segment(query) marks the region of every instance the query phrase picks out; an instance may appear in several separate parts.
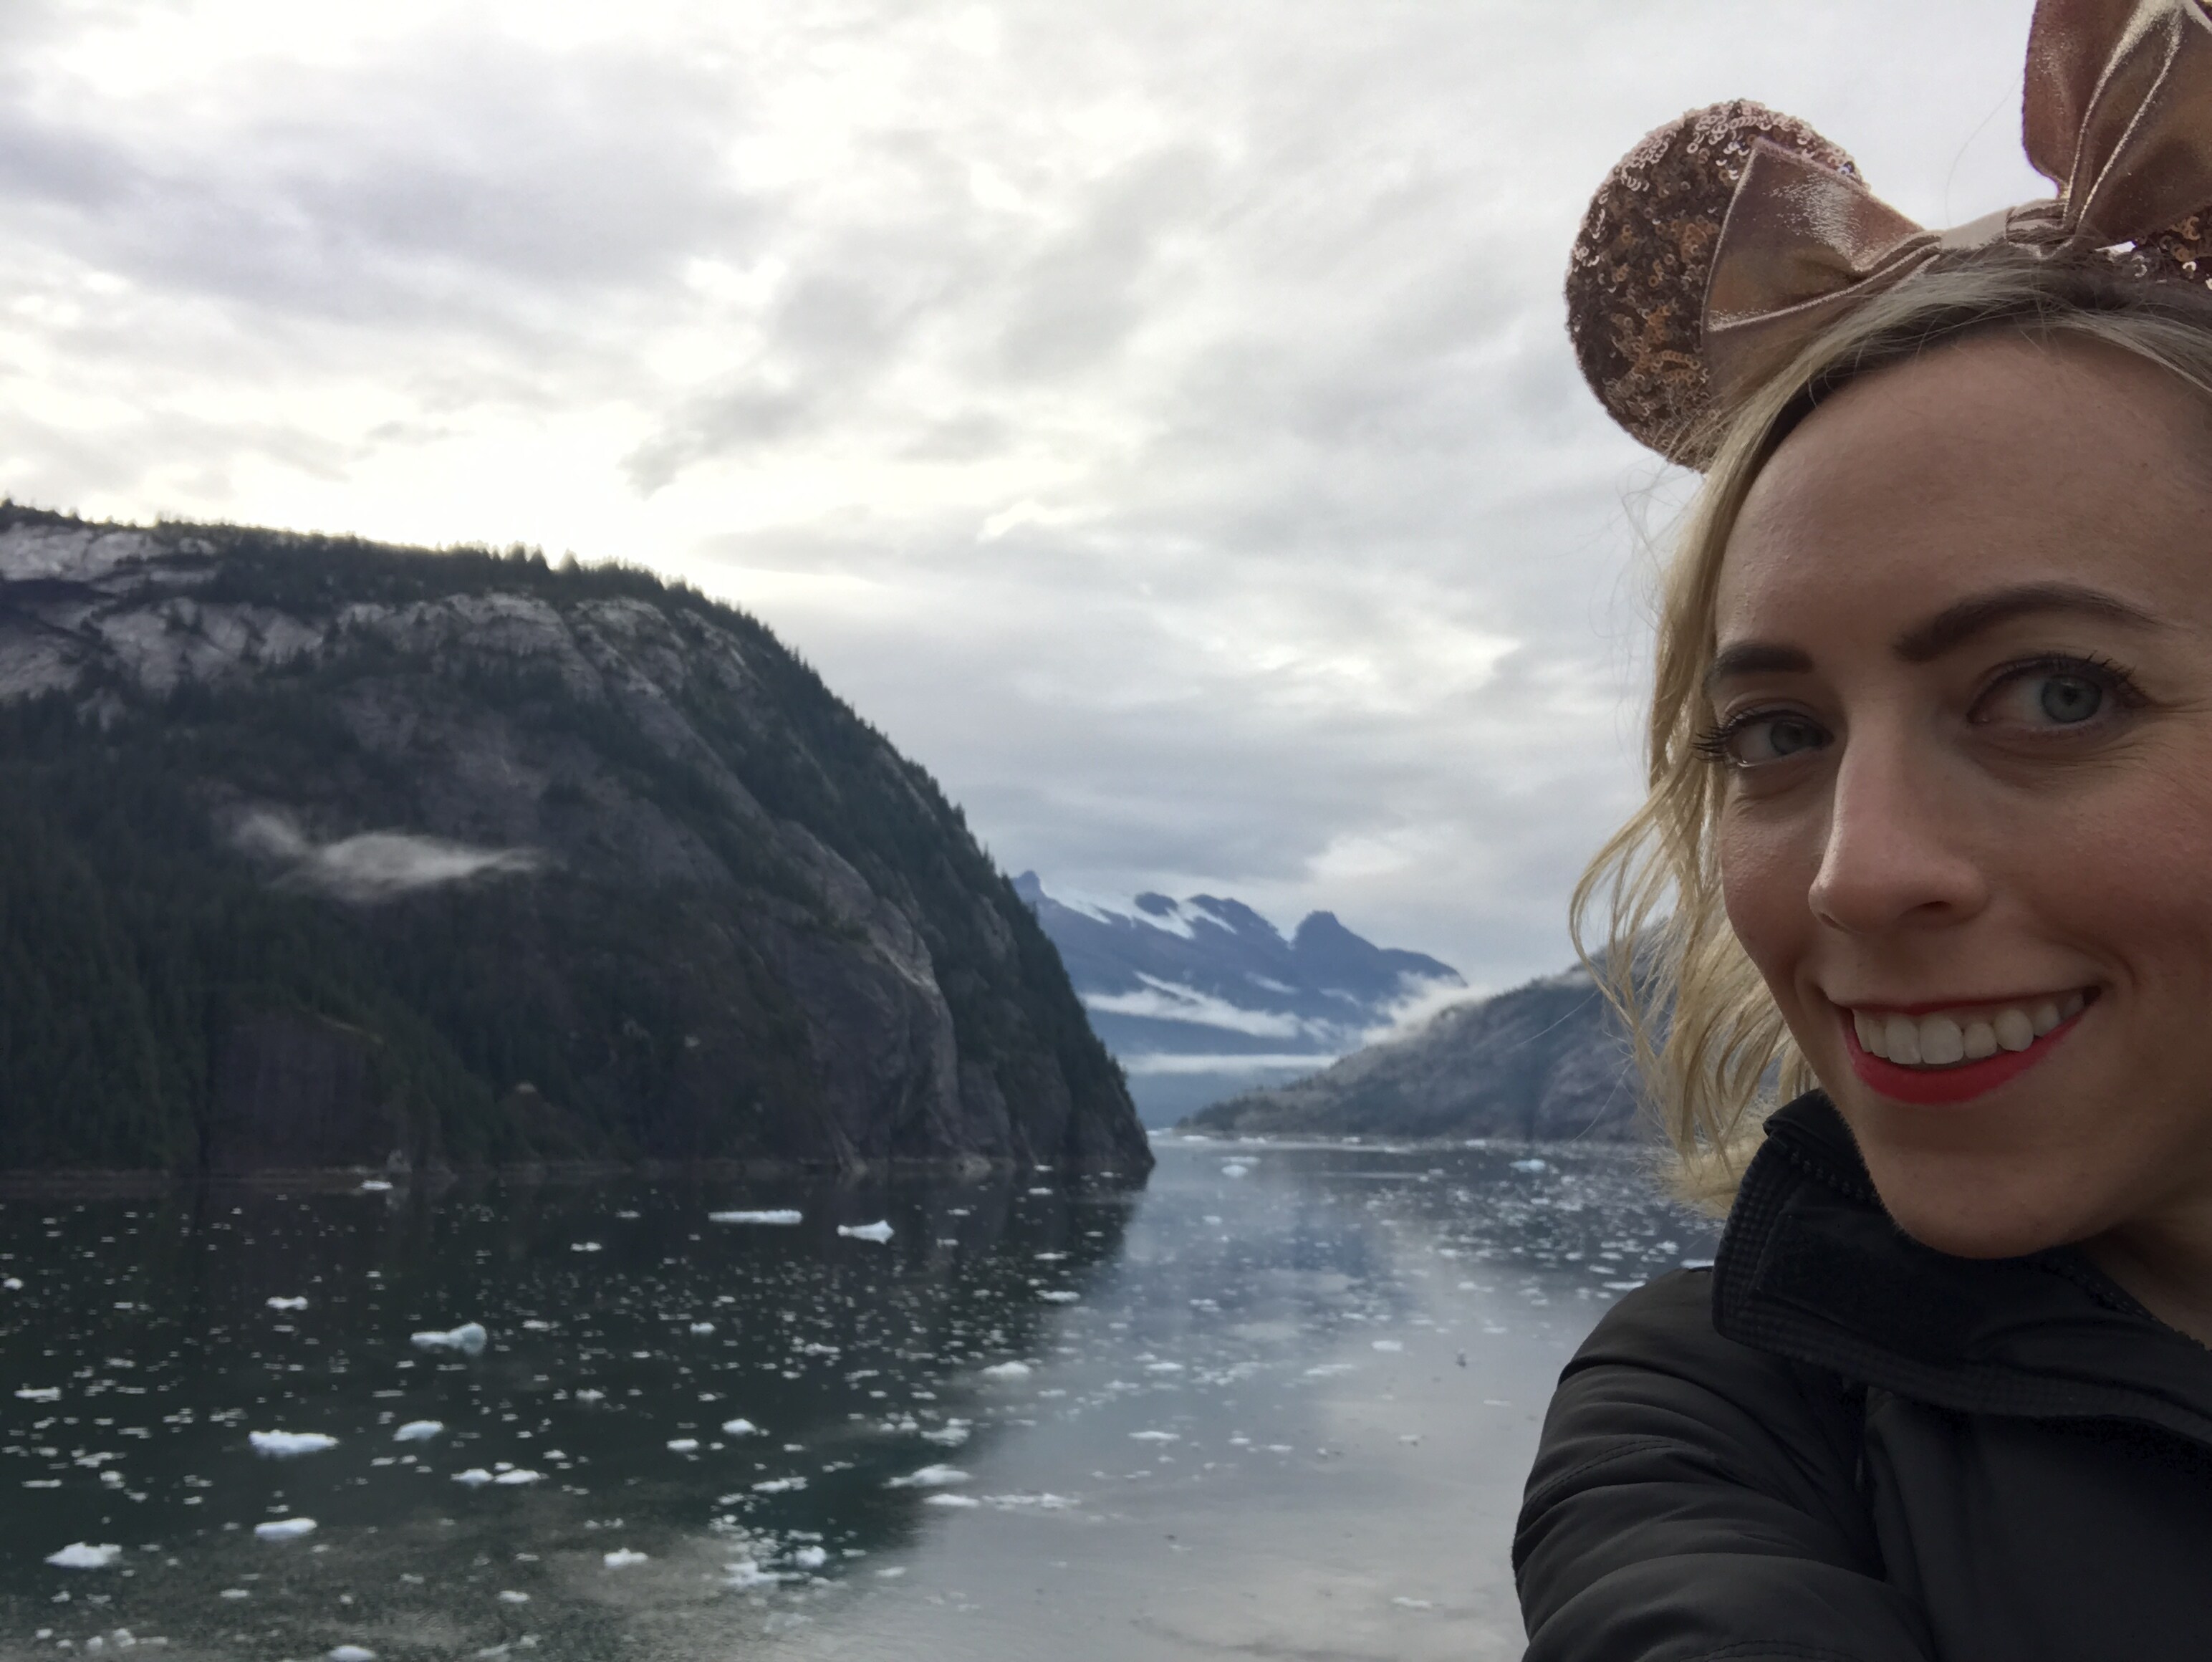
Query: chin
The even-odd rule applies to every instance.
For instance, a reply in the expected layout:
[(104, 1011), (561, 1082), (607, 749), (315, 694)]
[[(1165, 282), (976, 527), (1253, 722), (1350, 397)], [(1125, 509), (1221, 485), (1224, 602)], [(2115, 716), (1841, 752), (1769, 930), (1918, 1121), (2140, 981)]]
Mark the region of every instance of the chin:
[(1996, 1161), (1953, 1159), (1935, 1162), (1918, 1151), (1883, 1160), (1876, 1150), (1868, 1150), (1868, 1165), (1877, 1194), (1892, 1220), (1909, 1238), (1935, 1251), (1963, 1258), (1991, 1259), (2021, 1257), (2070, 1243), (2094, 1231), (2094, 1226), (2082, 1213), (2081, 1196), (2061, 1174), (2037, 1182), (2038, 1174), (2000, 1172), (1990, 1169)]

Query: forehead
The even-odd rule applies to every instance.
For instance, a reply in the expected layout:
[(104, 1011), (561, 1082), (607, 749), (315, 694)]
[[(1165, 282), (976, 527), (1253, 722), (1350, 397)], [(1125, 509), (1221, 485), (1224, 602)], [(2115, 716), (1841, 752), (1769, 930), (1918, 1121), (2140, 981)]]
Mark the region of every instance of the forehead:
[(1728, 541), (1717, 593), (1715, 621), (1719, 641), (1785, 632), (1801, 647), (1863, 629), (1891, 632), (1960, 598), (2001, 585), (2046, 581), (2095, 585), (2166, 614), (2212, 619), (2212, 423), (2203, 399), (2171, 374), (2121, 350), (2091, 342), (1994, 337), (1950, 345), (1853, 384), (1811, 415), (1781, 446), (1753, 484)]

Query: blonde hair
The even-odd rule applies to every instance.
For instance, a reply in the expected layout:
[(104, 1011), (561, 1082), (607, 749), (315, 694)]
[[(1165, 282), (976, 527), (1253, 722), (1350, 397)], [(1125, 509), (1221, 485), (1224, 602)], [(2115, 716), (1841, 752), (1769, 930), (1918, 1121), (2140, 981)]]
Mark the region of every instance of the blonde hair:
[[(1966, 337), (2004, 332), (2045, 342), (2069, 338), (2099, 341), (2160, 366), (2212, 400), (2212, 295), (2193, 284), (2142, 281), (2103, 255), (2039, 259), (2004, 246), (1952, 258), (1871, 300), (1814, 339), (1792, 363), (1704, 434), (1714, 456), (1663, 577), (1647, 744), (1647, 801), (1593, 859), (1573, 894), (1570, 918), (1577, 949), (1626, 1023), (1638, 1071), (1680, 1160), (1679, 1189), (1717, 1210), (1731, 1199), (1767, 1111), (1818, 1083), (1726, 919), (1711, 840), (1725, 781), (1696, 747), (1708, 719), (1703, 684), (1716, 649), (1713, 607), (1723, 555), (1744, 501), (1764, 465), (1803, 417), (1848, 383)], [(1600, 949), (1591, 950), (1593, 921), (1603, 921)]]

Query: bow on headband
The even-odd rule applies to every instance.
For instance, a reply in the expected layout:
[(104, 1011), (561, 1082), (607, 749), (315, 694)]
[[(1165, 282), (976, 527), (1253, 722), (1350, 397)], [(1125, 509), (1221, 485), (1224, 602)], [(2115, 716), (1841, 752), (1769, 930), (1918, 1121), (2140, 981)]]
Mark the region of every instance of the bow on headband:
[[(1871, 196), (1844, 155), (1802, 125), (1750, 103), (1714, 107), (1650, 136), (1607, 180), (1585, 221), (1569, 277), (1570, 326), (1586, 372), (1607, 407), (1638, 439), (1675, 455), (1695, 417), (1712, 399), (1730, 402), (1785, 363), (1828, 322), (1920, 270), (1943, 251), (2007, 241), (2040, 251), (2150, 244), (2212, 204), (2212, 21), (2204, 0), (2039, 0), (2032, 25), (2024, 91), (2024, 142), (2030, 162), (2060, 187), (2057, 198), (2001, 211), (1947, 232), (1925, 229)], [(1710, 192), (1732, 188), (1715, 234)], [(1702, 296), (1679, 291), (1703, 277)]]

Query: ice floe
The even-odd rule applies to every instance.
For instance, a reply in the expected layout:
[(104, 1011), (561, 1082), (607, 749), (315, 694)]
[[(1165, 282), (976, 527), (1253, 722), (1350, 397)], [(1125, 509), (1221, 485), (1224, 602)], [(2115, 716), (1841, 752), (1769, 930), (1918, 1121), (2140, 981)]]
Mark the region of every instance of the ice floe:
[(1025, 1379), (1030, 1376), (1032, 1370), (1027, 1363), (1018, 1361), (1009, 1361), (984, 1367), (981, 1371), (981, 1378), (1006, 1380)]
[(837, 1233), (840, 1236), (881, 1244), (891, 1240), (895, 1232), (886, 1220), (858, 1226), (838, 1226)]
[(611, 1569), (628, 1568), (647, 1562), (649, 1556), (646, 1552), (623, 1549), (617, 1549), (603, 1554), (603, 1562), (605, 1568)]
[(963, 1470), (945, 1464), (931, 1464), (904, 1476), (888, 1479), (885, 1488), (933, 1488), (966, 1483), (971, 1481), (970, 1475)]
[(762, 1429), (748, 1420), (742, 1418), (735, 1418), (721, 1423), (720, 1431), (726, 1436), (739, 1437), (760, 1434)]
[(304, 1296), (289, 1297), (272, 1296), (265, 1300), (267, 1307), (272, 1310), (283, 1312), (305, 1311), (308, 1306), (309, 1300)]
[(481, 1487), (494, 1481), (492, 1473), (482, 1468), (472, 1468), (453, 1474), (452, 1481), (471, 1488)]
[(288, 1458), (324, 1452), (337, 1446), (338, 1438), (324, 1433), (297, 1433), (277, 1430), (249, 1432), (249, 1442), (256, 1453), (272, 1458)]
[(112, 1567), (121, 1555), (123, 1549), (119, 1545), (112, 1543), (93, 1544), (80, 1542), (70, 1544), (47, 1556), (44, 1562), (57, 1568), (70, 1569), (101, 1569)]
[(417, 1348), (428, 1351), (449, 1350), (472, 1356), (481, 1354), (486, 1347), (489, 1336), (484, 1326), (471, 1321), (448, 1330), (426, 1330), (410, 1335), (410, 1342)]
[(281, 1542), (297, 1539), (315, 1532), (319, 1526), (315, 1519), (306, 1517), (289, 1517), (263, 1522), (256, 1525), (254, 1531), (257, 1537), (267, 1541)]
[(33, 1403), (54, 1403), (59, 1400), (62, 1393), (59, 1387), (20, 1387), (14, 1394), (18, 1399)]
[(721, 1210), (708, 1214), (708, 1221), (715, 1224), (726, 1225), (788, 1226), (799, 1224), (803, 1220), (802, 1212), (793, 1209)]
[(441, 1422), (432, 1420), (417, 1420), (401, 1425), (394, 1433), (393, 1440), (400, 1442), (421, 1442), (434, 1440), (444, 1431), (445, 1428)]

